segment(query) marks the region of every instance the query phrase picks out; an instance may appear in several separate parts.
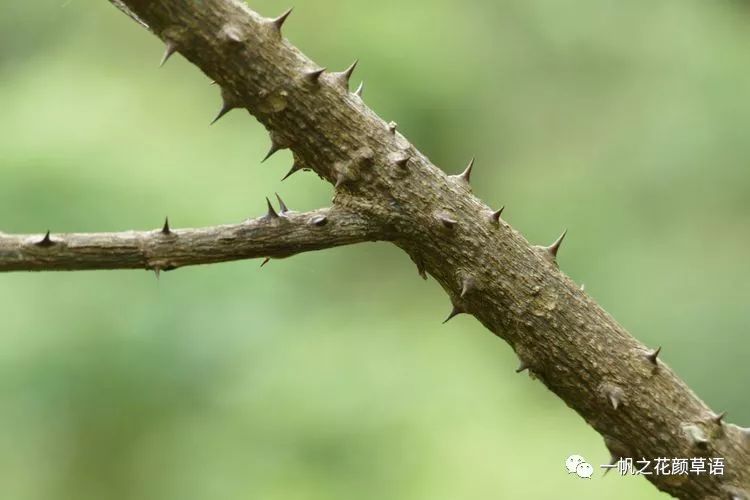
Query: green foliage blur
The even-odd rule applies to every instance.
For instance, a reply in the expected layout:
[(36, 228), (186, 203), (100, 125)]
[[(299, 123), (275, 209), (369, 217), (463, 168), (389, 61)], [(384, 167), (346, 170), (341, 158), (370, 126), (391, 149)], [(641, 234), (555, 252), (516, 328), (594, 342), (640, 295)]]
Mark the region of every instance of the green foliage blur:
[[(600, 475), (609, 456), (599, 435), (535, 380), (513, 374), (518, 362), (510, 348), (465, 315), (442, 327), (450, 302), (433, 280), (421, 281), (407, 256), (388, 244), (370, 244), (273, 261), (261, 271), (257, 260), (182, 270), (161, 277), (141, 271), (0, 275), (0, 496), (7, 500), (252, 499), (276, 500), (576, 498), (662, 498), (643, 478)], [(366, 80), (365, 101), (448, 172), (456, 173), (476, 154), (475, 193), (494, 207), (507, 205), (506, 219), (534, 243), (551, 243), (565, 227), (570, 234), (560, 256), (561, 267), (646, 345), (664, 345), (663, 357), (715, 410), (729, 410), (729, 421), (750, 426), (748, 304), (750, 296), (750, 169), (750, 65), (750, 4), (742, 1), (652, 0), (447, 0), (369, 1), (298, 0), (284, 33), (322, 66), (339, 69), (360, 58), (355, 85)], [(264, 198), (277, 190), (294, 210), (328, 206), (332, 188), (306, 172), (279, 183), (292, 161), (287, 151), (260, 166), (269, 138), (251, 116), (235, 111), (212, 128), (207, 125), (220, 106), (218, 89), (178, 55), (159, 71), (162, 44), (103, 0), (12, 0), (3, 4), (0, 20), (0, 231), (24, 233), (156, 229), (168, 213), (175, 228), (235, 222), (264, 213)], [(596, 466), (588, 482), (566, 473), (563, 460), (576, 452)], [(271, 17), (289, 5), (259, 0), (250, 6)]]

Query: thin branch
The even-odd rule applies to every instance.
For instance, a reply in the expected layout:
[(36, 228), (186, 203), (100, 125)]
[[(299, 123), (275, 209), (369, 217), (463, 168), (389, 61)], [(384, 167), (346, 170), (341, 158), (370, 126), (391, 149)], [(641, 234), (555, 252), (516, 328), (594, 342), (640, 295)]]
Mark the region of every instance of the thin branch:
[(97, 233), (17, 235), (0, 234), (0, 272), (19, 271), (62, 271), (120, 269), (147, 269), (157, 271), (167, 271), (187, 266), (256, 258), (282, 258), (301, 253), (386, 238), (383, 232), (369, 221), (353, 213), (336, 209), (322, 209), (306, 213), (284, 212), (270, 212), (266, 216), (237, 224), (193, 229), (171, 229), (167, 221), (161, 228), (149, 231), (131, 231), (116, 233)]

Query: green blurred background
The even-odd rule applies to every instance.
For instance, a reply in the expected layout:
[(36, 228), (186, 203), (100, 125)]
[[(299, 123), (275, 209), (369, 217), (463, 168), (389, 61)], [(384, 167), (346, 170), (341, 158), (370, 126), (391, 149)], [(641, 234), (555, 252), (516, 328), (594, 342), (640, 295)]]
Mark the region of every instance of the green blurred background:
[[(656, 498), (663, 497), (641, 477), (602, 476), (598, 466), (610, 459), (601, 438), (539, 383), (513, 373), (518, 362), (509, 347), (467, 316), (441, 327), (450, 302), (433, 280), (422, 282), (408, 258), (391, 245), (371, 244), (294, 257), (259, 269), (258, 260), (179, 270), (156, 281), (150, 272), (0, 275), (0, 495), (8, 500), (192, 499), (333, 499)], [(750, 8), (747, 2), (680, 0), (467, 0), (366, 1), (298, 0), (284, 33), (319, 64), (343, 69), (356, 57), (362, 61), (355, 77), (366, 81), (365, 101), (387, 120), (393, 120), (437, 164), (454, 174), (476, 154), (475, 192), (492, 206), (507, 205), (506, 219), (535, 243), (550, 243), (565, 227), (571, 231), (560, 258), (562, 268), (648, 346), (664, 345), (664, 357), (716, 411), (729, 410), (731, 422), (750, 426), (747, 299), (750, 295), (750, 183), (748, 126), (750, 122)], [(332, 188), (306, 172), (279, 183), (292, 161), (287, 151), (260, 165), (269, 143), (261, 125), (238, 111), (208, 129), (220, 103), (218, 89), (178, 55), (159, 71), (162, 44), (103, 0), (4, 1), (0, 19), (0, 229), (6, 232), (101, 231), (156, 228), (167, 213), (175, 227), (234, 222), (263, 214), (263, 197), (278, 191), (295, 210), (327, 206)], [(591, 482), (566, 475), (562, 462), (571, 452), (584, 455), (597, 469)], [(257, 0), (250, 6), (269, 17), (280, 14), (288, 4)]]

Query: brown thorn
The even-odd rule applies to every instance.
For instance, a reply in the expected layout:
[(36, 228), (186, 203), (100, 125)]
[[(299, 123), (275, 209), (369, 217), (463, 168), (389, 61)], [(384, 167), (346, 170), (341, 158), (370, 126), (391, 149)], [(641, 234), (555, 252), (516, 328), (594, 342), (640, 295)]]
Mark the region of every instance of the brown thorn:
[(720, 426), (723, 425), (725, 417), (726, 417), (728, 413), (727, 411), (726, 411), (721, 412), (721, 413), (713, 415), (711, 419), (714, 423)]
[(50, 231), (48, 230), (43, 238), (43, 239), (36, 243), (35, 244), (35, 245), (43, 248), (47, 248), (55, 245), (55, 242), (52, 241), (50, 235)]
[(491, 214), (491, 218), (492, 222), (497, 223), (499, 223), (501, 217), (505, 209), (505, 205), (498, 210), (494, 212)]
[(272, 257), (266, 257), (263, 261), (260, 266), (260, 268), (263, 268), (269, 261), (270, 263), (271, 258)]
[(264, 163), (269, 159), (276, 153), (284, 148), (273, 141), (272, 144), (267, 154), (260, 163)]
[(400, 167), (403, 168), (407, 168), (410, 158), (408, 155), (404, 155), (404, 156), (395, 160), (395, 164)]
[(547, 248), (547, 250), (555, 260), (559, 250), (567, 234), (567, 228), (561, 235), (551, 246)]
[(445, 324), (455, 317), (465, 312), (460, 308), (459, 307), (454, 305), (452, 310), (449, 315), (443, 322), (443, 324)]
[(219, 112), (215, 118), (211, 121), (210, 125), (213, 125), (228, 113), (237, 107), (225, 100), (223, 103), (221, 108)]
[(292, 167), (289, 171), (281, 180), (282, 182), (301, 169), (295, 162)]
[(277, 192), (275, 195), (276, 196), (279, 203), (280, 209), (280, 213), (283, 215), (289, 212), (289, 210), (284, 202)]
[(518, 367), (515, 371), (517, 373), (522, 373), (522, 372), (527, 370), (530, 368), (529, 366), (526, 362), (522, 361), (521, 361)]
[(169, 220), (166, 216), (165, 220), (161, 233), (164, 235), (170, 235), (173, 233), (172, 232), (169, 225)]
[(466, 184), (470, 184), (470, 180), (473, 167), (475, 163), (475, 158), (472, 158), (465, 170), (459, 175), (453, 177), (459, 180), (466, 182)]
[(646, 354), (646, 358), (655, 366), (658, 366), (658, 357), (662, 349), (661, 345), (659, 347), (652, 351)]
[(165, 51), (159, 65), (161, 67), (165, 66), (164, 65), (171, 57), (177, 50), (176, 45), (170, 40), (166, 41)]
[(321, 77), (326, 70), (326, 68), (321, 68), (313, 70), (304, 73), (304, 77), (308, 82), (313, 83), (318, 83)]
[(269, 199), (266, 197), (267, 204), (268, 210), (267, 214), (265, 216), (266, 219), (275, 219), (279, 217), (277, 213), (274, 209)]
[(290, 8), (277, 18), (271, 20), (271, 24), (275, 27), (280, 35), (282, 27), (293, 10), (294, 7)]
[(349, 86), (349, 81), (352, 75), (358, 64), (358, 60), (355, 60), (347, 69), (342, 72), (335, 73), (334, 76), (339, 83), (342, 87), (348, 90)]

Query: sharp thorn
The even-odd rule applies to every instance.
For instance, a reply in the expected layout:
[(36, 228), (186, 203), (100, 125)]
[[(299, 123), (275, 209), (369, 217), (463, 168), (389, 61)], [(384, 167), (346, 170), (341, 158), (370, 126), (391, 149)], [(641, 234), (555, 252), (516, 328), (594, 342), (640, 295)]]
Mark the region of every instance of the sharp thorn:
[(519, 366), (518, 367), (515, 371), (517, 373), (522, 373), (522, 372), (527, 370), (530, 368), (528, 364), (526, 362), (522, 361), (521, 361)]
[(160, 280), (160, 276), (161, 270), (159, 267), (155, 267), (154, 266), (153, 271), (158, 282)]
[(567, 228), (556, 241), (549, 247), (547, 249), (551, 256), (556, 259), (559, 250), (567, 234)]
[(326, 68), (321, 68), (309, 71), (304, 74), (306, 80), (312, 83), (317, 83), (320, 79), (323, 74), (326, 70)]
[(284, 181), (285, 180), (298, 171), (301, 170), (301, 167), (300, 167), (295, 163), (289, 171), (281, 180), (282, 181)]
[(283, 215), (289, 212), (289, 210), (284, 202), (277, 192), (275, 195), (276, 196), (279, 203), (280, 209), (280, 213)]
[(267, 219), (275, 219), (279, 217), (278, 213), (275, 211), (269, 199), (266, 196), (268, 211), (265, 217)]
[(720, 413), (713, 416), (711, 420), (716, 424), (720, 426), (724, 423), (724, 420), (727, 415), (727, 411), (724, 411)]
[(56, 243), (51, 240), (50, 233), (50, 231), (48, 230), (42, 240), (41, 240), (34, 245), (45, 248), (53, 246)]
[(498, 210), (492, 213), (491, 216), (491, 220), (495, 223), (499, 223), (501, 217), (505, 209), (505, 205)]
[(445, 324), (455, 317), (463, 313), (464, 311), (460, 308), (459, 307), (454, 305), (452, 310), (448, 316), (443, 322), (443, 324)]
[(364, 83), (364, 81), (360, 83), (360, 84), (354, 93), (357, 96), (361, 98), (363, 97)]
[(646, 357), (650, 363), (654, 365), (654, 366), (658, 366), (658, 358), (662, 349), (661, 345), (658, 348), (646, 354)]
[(163, 67), (164, 65), (171, 57), (177, 50), (176, 45), (171, 41), (166, 41), (165, 51), (162, 58), (160, 62), (160, 67)]
[(348, 90), (349, 86), (349, 81), (358, 63), (358, 60), (355, 60), (347, 69), (341, 72), (335, 73), (335, 77), (338, 83), (343, 87)]
[(165, 220), (161, 233), (164, 235), (170, 235), (173, 233), (172, 232), (169, 225), (169, 220), (166, 216)]
[(395, 162), (396, 165), (402, 168), (407, 168), (410, 158), (407, 154), (402, 157), (397, 159)]
[(270, 263), (271, 258), (272, 257), (266, 257), (263, 261), (260, 266), (260, 268), (263, 268), (269, 261)]
[(475, 158), (472, 158), (465, 170), (459, 175), (454, 177), (465, 182), (467, 183), (465, 184), (470, 184), (470, 180), (473, 167), (475, 162)]
[(294, 7), (290, 8), (281, 15), (271, 21), (272, 25), (276, 28), (280, 35), (282, 27), (293, 10)]
[(224, 101), (222, 106), (219, 112), (215, 118), (211, 121), (210, 125), (213, 125), (228, 113), (232, 110), (235, 109), (235, 105), (230, 104), (226, 101)]
[(276, 153), (282, 149), (284, 149), (282, 147), (277, 144), (272, 142), (272, 144), (268, 152), (261, 162), (262, 163), (264, 163), (269, 159)]

